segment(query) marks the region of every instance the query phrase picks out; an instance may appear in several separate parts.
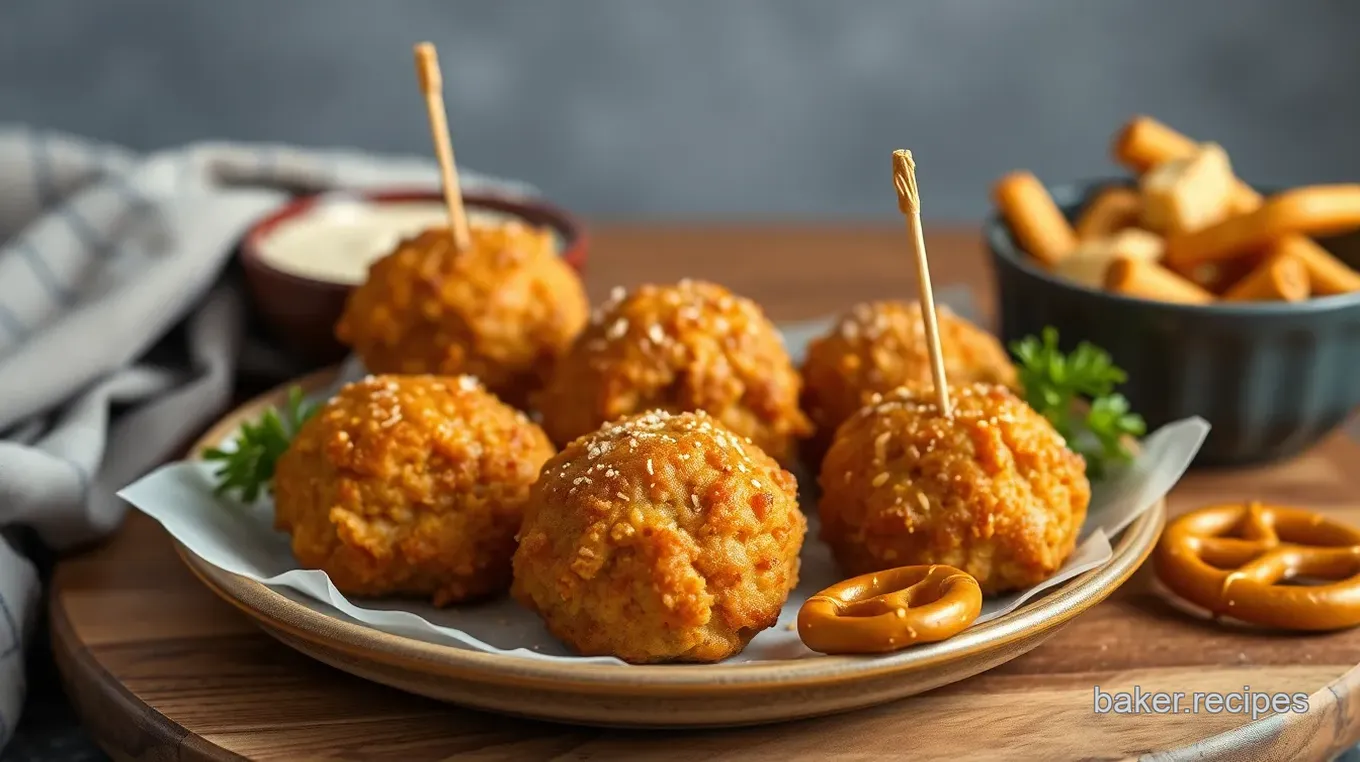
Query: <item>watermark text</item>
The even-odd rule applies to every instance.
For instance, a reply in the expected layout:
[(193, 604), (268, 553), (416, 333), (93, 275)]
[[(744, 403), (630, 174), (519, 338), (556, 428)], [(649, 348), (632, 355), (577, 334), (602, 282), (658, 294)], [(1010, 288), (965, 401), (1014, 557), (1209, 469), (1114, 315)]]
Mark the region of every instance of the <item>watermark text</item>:
[(1253, 720), (1275, 713), (1306, 713), (1309, 707), (1308, 695), (1304, 693), (1293, 693), (1253, 691), (1248, 685), (1238, 691), (1220, 692), (1148, 691), (1137, 685), (1130, 691), (1106, 691), (1095, 685), (1093, 693), (1093, 711), (1097, 714), (1247, 714)]

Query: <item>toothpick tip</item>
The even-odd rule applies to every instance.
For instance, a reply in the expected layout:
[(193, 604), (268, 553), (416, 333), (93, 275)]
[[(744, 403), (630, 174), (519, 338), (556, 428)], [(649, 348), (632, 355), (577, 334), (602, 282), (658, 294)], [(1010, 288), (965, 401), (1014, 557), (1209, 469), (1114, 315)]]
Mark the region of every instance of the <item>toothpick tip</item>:
[(920, 210), (920, 202), (915, 173), (915, 163), (911, 151), (902, 149), (893, 151), (893, 164), (894, 184), (897, 191), (900, 211), (904, 214), (918, 214)]
[(432, 42), (420, 42), (413, 46), (416, 68), (421, 91), (427, 95), (438, 92), (442, 87), (442, 79), (438, 62), (436, 48)]
[(952, 409), (937, 322), (928, 264), (920, 218), (920, 200), (915, 173), (915, 163), (911, 151), (899, 149), (893, 152), (893, 169), (894, 183), (898, 194), (899, 208), (906, 217), (908, 228), (911, 233), (917, 269), (919, 296), (924, 321), (933, 382), (939, 408), (944, 416), (952, 417)]

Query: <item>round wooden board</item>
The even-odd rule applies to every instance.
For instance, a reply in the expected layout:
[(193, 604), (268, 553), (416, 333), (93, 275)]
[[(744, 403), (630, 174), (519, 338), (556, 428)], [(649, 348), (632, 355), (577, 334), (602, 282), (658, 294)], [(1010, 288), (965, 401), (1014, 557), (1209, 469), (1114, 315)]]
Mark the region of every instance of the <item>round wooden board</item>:
[[(839, 656), (747, 664), (620, 666), (535, 660), (469, 651), (388, 634), (208, 564), (176, 541), (176, 552), (208, 588), (243, 612), (280, 641), (338, 669), (393, 687), (470, 707), (548, 720), (606, 726), (659, 728), (738, 726), (805, 718), (866, 707), (917, 694), (979, 674), (1032, 650), (1081, 614), (1109, 596), (1136, 571), (1151, 552), (1165, 522), (1166, 504), (1160, 501), (1131, 524), (1114, 543), (1114, 554), (1106, 563), (1067, 582), (1010, 613), (971, 628), (949, 640), (872, 658)], [(336, 375), (328, 370), (280, 387), (237, 408), (212, 427), (191, 449), (196, 455), (233, 437), (242, 422), (256, 420), (265, 410), (285, 405), (291, 384), (309, 392), (331, 385)]]
[[(1114, 759), (1152, 754), (1159, 759), (1319, 759), (1337, 753), (1360, 738), (1360, 675), (1352, 670), (1360, 653), (1360, 631), (1294, 638), (1225, 627), (1180, 614), (1156, 591), (1146, 567), (1105, 601), (1028, 653), (983, 674), (904, 701), (812, 720), (729, 730), (625, 731), (557, 725), (462, 709), (357, 679), (284, 647), (202, 585), (179, 560), (168, 537), (152, 520), (134, 513), (106, 545), (60, 564), (52, 586), (50, 612), (54, 649), (71, 697), (94, 736), (117, 759), (457, 758), (670, 760), (703, 757), (764, 760), (881, 758), (899, 754), (916, 759)], [(912, 293), (898, 226), (781, 228), (619, 228), (601, 231), (592, 258), (591, 293), (598, 298), (613, 285), (691, 276), (711, 278), (758, 299), (776, 320), (822, 315), (852, 301)], [(1168, 500), (1171, 515), (1210, 502), (1254, 498), (1321, 509), (1343, 520), (1360, 523), (1360, 447), (1339, 433), (1302, 458), (1256, 470), (1191, 473)], [(1312, 696), (1310, 712), (1258, 719), (1242, 714), (1099, 714), (1092, 711), (1093, 689), (1231, 692), (1248, 685), (1255, 691), (1305, 692)], [(988, 284), (974, 231), (934, 233), (929, 244), (938, 283)], [(741, 255), (753, 251), (778, 252), (781, 267), (771, 270)]]

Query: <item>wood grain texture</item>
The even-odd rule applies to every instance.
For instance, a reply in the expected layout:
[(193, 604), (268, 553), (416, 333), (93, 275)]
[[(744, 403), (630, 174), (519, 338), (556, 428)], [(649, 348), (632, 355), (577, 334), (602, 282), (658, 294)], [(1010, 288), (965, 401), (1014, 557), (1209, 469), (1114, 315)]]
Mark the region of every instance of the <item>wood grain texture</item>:
[[(134, 514), (104, 547), (66, 561), (56, 572), (51, 607), (54, 647), (74, 701), (105, 748), (122, 759), (474, 758), (481, 759), (866, 759), (902, 754), (917, 759), (1118, 759), (1156, 753), (1159, 759), (1317, 759), (1344, 748), (1360, 738), (1360, 674), (1352, 670), (1360, 653), (1360, 631), (1287, 637), (1219, 625), (1186, 615), (1166, 601), (1145, 567), (1116, 594), (1026, 655), (975, 678), (910, 699), (856, 712), (789, 724), (718, 731), (617, 731), (561, 726), (457, 709), (350, 677), (281, 646), (205, 589), (176, 558), (166, 534), (150, 520)], [(611, 286), (690, 277), (711, 278), (760, 301), (774, 320), (814, 317), (863, 299), (913, 295), (908, 252), (899, 227), (781, 227), (618, 227), (599, 229), (587, 277), (592, 297), (601, 299)], [(1172, 515), (1208, 502), (1254, 498), (1318, 509), (1360, 523), (1360, 447), (1338, 434), (1299, 459), (1255, 470), (1193, 472), (1169, 498)], [(1092, 712), (1092, 688), (1131, 689), (1169, 691), (1303, 691), (1312, 695), (1311, 712), (1257, 720), (1240, 714), (1117, 715)], [(931, 230), (927, 234), (937, 285), (966, 281), (976, 287), (989, 318), (991, 285), (975, 232)]]

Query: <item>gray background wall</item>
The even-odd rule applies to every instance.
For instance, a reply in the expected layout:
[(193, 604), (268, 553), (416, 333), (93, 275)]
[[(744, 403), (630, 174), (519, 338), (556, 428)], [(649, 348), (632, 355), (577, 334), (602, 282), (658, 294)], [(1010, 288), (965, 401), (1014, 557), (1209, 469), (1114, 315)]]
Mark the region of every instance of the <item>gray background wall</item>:
[(868, 217), (895, 214), (888, 173), (890, 149), (907, 146), (918, 153), (927, 215), (971, 219), (985, 212), (988, 183), (1016, 166), (1057, 181), (1113, 171), (1106, 157), (1110, 135), (1133, 112), (1147, 112), (1197, 136), (1219, 140), (1249, 179), (1282, 183), (1360, 179), (1360, 151), (1355, 150), (1360, 3), (1320, 0), (968, 0), (894, 2), (861, 0), (483, 0), (5, 0), (0, 3), (0, 120), (60, 128), (147, 149), (208, 137), (360, 147), (379, 151), (428, 152), (428, 137), (412, 73), (410, 43), (427, 38), (439, 45), (456, 148), (465, 165), (531, 180), (564, 203), (598, 217)]

